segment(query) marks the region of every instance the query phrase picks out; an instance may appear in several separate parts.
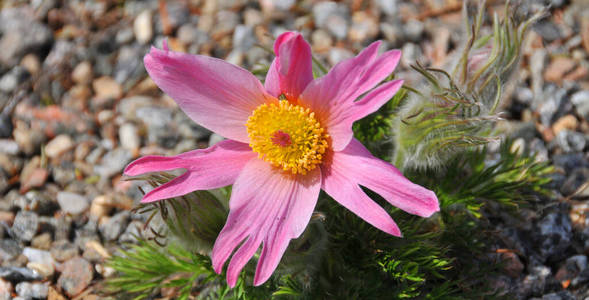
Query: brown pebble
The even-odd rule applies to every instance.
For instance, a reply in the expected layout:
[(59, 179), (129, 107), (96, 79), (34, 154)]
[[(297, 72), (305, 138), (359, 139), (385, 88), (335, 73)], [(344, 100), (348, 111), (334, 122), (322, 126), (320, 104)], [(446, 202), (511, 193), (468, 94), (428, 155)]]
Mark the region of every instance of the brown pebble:
[(575, 116), (569, 114), (569, 115), (564, 116), (559, 119), (553, 124), (552, 129), (554, 135), (558, 135), (559, 132), (563, 130), (570, 130), (574, 131), (577, 127), (579, 122)]
[(544, 77), (546, 81), (554, 82), (558, 83), (562, 81), (563, 77), (569, 72), (573, 70), (576, 65), (575, 61), (569, 58), (563, 57), (555, 57), (551, 62), (545, 70), (544, 73)]
[(66, 298), (62, 295), (54, 288), (50, 286), (49, 288), (48, 295), (48, 300), (66, 300)]
[(65, 262), (62, 273), (58, 280), (57, 284), (68, 296), (73, 297), (79, 294), (87, 288), (93, 278), (93, 270), (92, 266), (89, 262), (84, 259), (79, 257), (75, 257)]

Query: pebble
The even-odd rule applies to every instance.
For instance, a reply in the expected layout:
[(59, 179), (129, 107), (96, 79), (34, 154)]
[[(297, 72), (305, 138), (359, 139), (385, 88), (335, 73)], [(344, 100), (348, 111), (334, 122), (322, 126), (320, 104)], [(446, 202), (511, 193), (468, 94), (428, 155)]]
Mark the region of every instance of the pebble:
[(0, 300), (8, 300), (12, 299), (13, 286), (12, 286), (11, 282), (5, 280), (0, 278)]
[[(54, 271), (54, 267), (56, 263), (49, 251), (36, 249), (34, 248), (26, 247), (23, 251), (23, 255), (27, 257), (29, 264), (33, 263), (35, 267), (43, 270), (44, 271), (39, 273), (44, 273), (45, 277), (51, 276)], [(38, 269), (36, 268), (30, 268), (33, 269)]]
[(76, 65), (76, 66), (72, 72), (72, 80), (77, 83), (80, 84), (88, 84), (92, 81), (93, 77), (93, 69), (91, 63), (88, 61), (84, 61)]
[(582, 151), (585, 147), (587, 142), (584, 134), (575, 131), (567, 130), (561, 130), (556, 136), (555, 142), (565, 153), (578, 152)]
[(27, 268), (21, 267), (0, 267), (0, 278), (3, 278), (7, 280), (19, 282), (22, 281), (30, 281), (41, 280), (42, 276), (35, 271)]
[(571, 97), (570, 100), (574, 105), (578, 114), (582, 117), (587, 120), (589, 119), (589, 91), (585, 90), (574, 93)]
[(94, 170), (97, 174), (103, 178), (109, 178), (114, 175), (120, 174), (126, 165), (130, 162), (132, 158), (132, 154), (128, 150), (121, 148), (117, 148), (108, 152), (102, 157), (101, 164), (95, 166)]
[(26, 299), (37, 298), (46, 298), (48, 294), (49, 286), (49, 282), (43, 283), (36, 283), (22, 282), (17, 284), (15, 289), (18, 295)]
[(555, 135), (558, 135), (559, 132), (566, 129), (569, 130), (575, 130), (577, 127), (579, 123), (576, 117), (572, 115), (569, 114), (559, 119), (552, 125), (552, 129)]
[(78, 247), (74, 244), (67, 240), (63, 239), (62, 240), (58, 240), (53, 243), (50, 252), (53, 257), (56, 261), (62, 262), (67, 260), (73, 257), (78, 255), (79, 253)]
[(22, 241), (31, 241), (35, 235), (38, 229), (39, 225), (38, 217), (35, 213), (28, 211), (19, 211), (16, 216), (13, 224), (12, 229), (15, 238)]
[(564, 75), (573, 70), (576, 65), (575, 61), (571, 59), (563, 57), (555, 57), (551, 62), (545, 70), (544, 73), (544, 80), (552, 82), (561, 82)]
[(103, 99), (118, 99), (122, 96), (123, 92), (120, 84), (110, 77), (106, 76), (101, 77), (93, 81), (93, 88), (96, 94), (96, 98)]
[(543, 260), (556, 260), (560, 258), (564, 255), (564, 251), (571, 245), (572, 235), (572, 225), (568, 214), (558, 212), (554, 212), (545, 216), (537, 225), (538, 229), (534, 238), (537, 240), (536, 246)]
[(12, 260), (21, 254), (23, 250), (22, 248), (16, 240), (12, 239), (3, 239), (1, 240), (0, 241), (0, 260), (5, 261), (10, 261)]
[(19, 146), (17, 142), (11, 139), (0, 139), (0, 153), (8, 154), (10, 155), (14, 155), (18, 154), (20, 150)]
[(91, 264), (84, 259), (79, 257), (76, 257), (71, 259), (64, 263), (63, 270), (57, 282), (58, 286), (62, 288), (68, 296), (73, 297), (79, 294), (89, 285), (93, 278), (93, 269)]
[(98, 227), (101, 234), (105, 241), (113, 241), (118, 239), (120, 235), (124, 232), (127, 227), (130, 215), (129, 211), (122, 211), (109, 218), (105, 217), (101, 219)]
[(19, 85), (25, 81), (29, 77), (29, 73), (21, 66), (16, 66), (0, 78), (0, 91), (8, 93), (15, 91)]
[(66, 298), (58, 292), (55, 288), (51, 287), (49, 287), (48, 296), (47, 300), (66, 300)]
[(137, 41), (141, 44), (146, 44), (152, 40), (153, 36), (153, 31), (152, 14), (150, 10), (145, 10), (138, 15), (135, 19), (133, 24), (134, 34)]
[(53, 40), (52, 30), (45, 25), (35, 20), (34, 13), (30, 7), (22, 6), (23, 7), (7, 8), (3, 9), (0, 13), (0, 30), (3, 34), (0, 40), (0, 63), (11, 66), (15, 65), (19, 60), (21, 56), (28, 52), (41, 52), (41, 50), (46, 49), (52, 44)]
[(119, 138), (122, 148), (129, 150), (130, 152), (134, 154), (133, 157), (136, 157), (138, 153), (140, 145), (140, 138), (138, 134), (138, 129), (134, 124), (130, 123), (124, 123), (119, 129)]
[(89, 206), (89, 202), (86, 197), (75, 193), (69, 192), (59, 192), (57, 195), (57, 200), (62, 210), (70, 214), (74, 215), (78, 215), (86, 211)]
[(571, 195), (577, 191), (581, 185), (585, 184), (585, 183), (589, 182), (589, 168), (577, 168), (570, 174), (568, 176), (566, 180), (560, 189), (561, 193), (565, 196)]
[(73, 148), (75, 145), (71, 137), (65, 134), (62, 134), (57, 136), (47, 143), (45, 147), (45, 154), (50, 158), (56, 158), (65, 152)]

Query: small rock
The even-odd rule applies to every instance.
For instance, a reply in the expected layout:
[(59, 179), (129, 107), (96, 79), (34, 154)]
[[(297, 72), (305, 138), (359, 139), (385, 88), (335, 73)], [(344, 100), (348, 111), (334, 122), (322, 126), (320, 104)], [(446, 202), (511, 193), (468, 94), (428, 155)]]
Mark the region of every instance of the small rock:
[[(121, 147), (128, 150), (132, 153), (138, 153), (140, 145), (140, 138), (138, 134), (138, 129), (134, 124), (130, 123), (124, 123), (119, 129), (119, 136)], [(132, 155), (135, 156), (137, 155)]]
[(376, 18), (364, 11), (358, 11), (353, 14), (352, 19), (352, 24), (349, 31), (348, 35), (350, 40), (356, 42), (363, 43), (368, 40), (372, 40), (378, 35), (379, 31), (379, 25)]
[(136, 17), (134, 21), (133, 27), (136, 40), (141, 44), (146, 44), (152, 40), (153, 34), (152, 12), (148, 10), (145, 10)]
[(27, 268), (19, 267), (0, 267), (0, 277), (7, 280), (19, 282), (20, 281), (31, 281), (40, 280), (43, 278), (35, 271)]
[(57, 195), (57, 200), (62, 210), (70, 214), (75, 215), (81, 214), (87, 210), (89, 206), (89, 203), (86, 197), (75, 193), (67, 192), (59, 192)]
[(49, 282), (43, 283), (34, 283), (22, 282), (17, 284), (15, 289), (19, 296), (26, 299), (37, 298), (46, 298), (48, 294), (49, 286)]
[(76, 257), (71, 259), (64, 263), (63, 271), (57, 282), (58, 286), (60, 286), (70, 297), (74, 297), (83, 291), (89, 285), (93, 278), (93, 269), (91, 264), (84, 259), (79, 257)]
[(502, 253), (501, 258), (505, 265), (504, 264), (504, 269), (509, 276), (513, 278), (518, 278), (522, 273), (524, 269), (524, 266), (519, 258), (517, 254), (510, 252), (504, 252), (506, 253)]
[(124, 233), (120, 236), (119, 241), (119, 243), (123, 244), (126, 243), (136, 243), (137, 241), (137, 237), (141, 237), (141, 228), (143, 227), (143, 223), (139, 221), (135, 220), (130, 223), (127, 227)]
[(585, 90), (577, 92), (570, 97), (571, 101), (574, 105), (578, 114), (582, 117), (584, 117), (586, 120), (589, 119), (589, 91)]
[(404, 31), (405, 35), (409, 41), (414, 42), (420, 42), (422, 38), (422, 36), (425, 30), (425, 26), (424, 23), (418, 20), (414, 19), (410, 19), (405, 25), (404, 27)]
[(19, 211), (16, 216), (12, 228), (14, 235), (14, 237), (22, 241), (30, 241), (35, 235), (37, 231), (39, 226), (38, 217), (35, 213), (28, 211)]
[(589, 168), (577, 168), (569, 175), (564, 183), (560, 189), (561, 193), (565, 196), (571, 195), (577, 191), (581, 185), (585, 184), (585, 183), (589, 182)]
[(76, 66), (72, 72), (72, 77), (73, 81), (79, 84), (86, 84), (90, 83), (93, 78), (93, 71), (91, 63), (88, 61), (84, 61), (76, 65)]
[(555, 212), (547, 215), (537, 224), (537, 235), (534, 237), (537, 241), (536, 245), (539, 252), (543, 259), (557, 259), (563, 255), (565, 250), (571, 245), (572, 235), (572, 225), (568, 214)]
[(329, 50), (328, 57), (329, 64), (334, 65), (346, 59), (350, 58), (354, 56), (354, 54), (348, 50), (343, 48), (334, 47)]
[(331, 48), (333, 44), (333, 40), (331, 36), (325, 30), (320, 29), (313, 31), (313, 32), (311, 36), (311, 43), (312, 41), (313, 50), (317, 52), (322, 52), (327, 51)]
[(112, 77), (104, 76), (93, 81), (93, 88), (96, 94), (96, 97), (100, 99), (117, 99), (121, 97), (123, 93), (121, 85), (111, 78)]
[(27, 5), (16, 8), (5, 8), (0, 13), (0, 30), (3, 34), (0, 40), (0, 63), (11, 66), (16, 64), (22, 55), (33, 52), (40, 52), (49, 48), (53, 40), (53, 31), (45, 25), (35, 20), (34, 11)]
[(15, 67), (5, 74), (0, 79), (0, 91), (8, 93), (12, 92), (17, 89), (18, 86), (28, 78), (29, 74), (23, 67), (19, 66), (15, 66)]
[(377, 7), (385, 14), (388, 16), (392, 16), (397, 17), (398, 10), (398, 0), (376, 0), (375, 2)]
[(576, 65), (575, 61), (571, 59), (563, 57), (555, 57), (552, 61), (548, 66), (544, 72), (544, 80), (552, 82), (557, 82), (557, 83), (561, 81), (565, 74), (573, 70)]
[(113, 241), (117, 239), (123, 232), (127, 228), (128, 220), (131, 214), (127, 211), (123, 211), (119, 213), (110, 218), (102, 218), (99, 225), (99, 229), (103, 237), (107, 241)]
[(33, 248), (28, 247), (23, 250), (23, 255), (26, 256), (29, 262), (26, 266), (37, 271), (46, 278), (52, 276), (54, 272), (55, 265), (55, 261), (49, 251), (41, 250)]
[(54, 259), (60, 262), (62, 262), (72, 258), (73, 257), (78, 255), (79, 251), (77, 246), (67, 240), (59, 240), (54, 242), (51, 248), (50, 252)]
[(243, 16), (245, 25), (253, 27), (261, 24), (265, 21), (261, 12), (255, 9), (249, 8), (248, 8), (244, 11)]
[(103, 156), (100, 165), (95, 166), (95, 172), (99, 174), (103, 178), (109, 178), (114, 175), (121, 173), (124, 167), (130, 162), (132, 158), (132, 154), (128, 150), (121, 148), (117, 148), (111, 151), (110, 151)]
[(556, 136), (559, 132), (566, 129), (568, 130), (572, 130), (574, 131), (577, 127), (579, 122), (577, 120), (575, 116), (571, 115), (567, 115), (563, 117), (562, 117), (555, 122), (552, 127), (553, 131)]
[(50, 158), (56, 158), (65, 152), (73, 148), (74, 147), (74, 143), (70, 136), (65, 134), (61, 134), (52, 139), (45, 147), (45, 154)]
[(555, 141), (560, 148), (566, 153), (574, 152), (578, 152), (582, 151), (585, 147), (587, 142), (584, 134), (578, 132), (567, 130), (561, 130), (556, 137)]
[(0, 300), (8, 300), (12, 299), (13, 286), (12, 285), (10, 282), (2, 279), (0, 279)]
[(121, 45), (129, 43), (133, 41), (134, 35), (133, 29), (129, 27), (126, 27), (119, 30), (116, 35), (115, 38), (116, 43)]
[(93, 199), (92, 203), (90, 207), (90, 215), (96, 219), (94, 220), (98, 220), (102, 217), (108, 215), (108, 214), (112, 209), (112, 198), (106, 195), (99, 195)]
[(66, 298), (62, 295), (54, 288), (50, 286), (48, 292), (48, 300), (66, 300)]
[(12, 239), (2, 239), (4, 240), (0, 240), (0, 260), (3, 261), (8, 261), (12, 260), (21, 254), (23, 250), (17, 241)]
[(22, 59), (20, 63), (20, 65), (30, 73), (30, 74), (34, 75), (38, 74), (41, 68), (41, 63), (37, 55), (33, 54), (26, 54)]

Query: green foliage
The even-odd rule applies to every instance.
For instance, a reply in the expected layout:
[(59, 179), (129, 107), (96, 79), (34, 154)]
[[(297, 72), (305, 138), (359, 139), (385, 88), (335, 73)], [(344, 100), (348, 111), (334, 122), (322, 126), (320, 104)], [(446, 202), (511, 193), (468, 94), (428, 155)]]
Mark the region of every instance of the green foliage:
[(129, 250), (122, 250), (108, 261), (108, 266), (119, 272), (119, 277), (108, 279), (106, 292), (130, 299), (144, 299), (159, 292), (161, 288), (169, 288), (176, 289), (177, 299), (187, 299), (197, 285), (201, 286), (217, 280), (217, 276), (212, 269), (210, 260), (208, 256), (190, 252), (176, 245), (171, 245), (165, 249), (144, 240), (139, 240), (138, 245), (132, 245)]

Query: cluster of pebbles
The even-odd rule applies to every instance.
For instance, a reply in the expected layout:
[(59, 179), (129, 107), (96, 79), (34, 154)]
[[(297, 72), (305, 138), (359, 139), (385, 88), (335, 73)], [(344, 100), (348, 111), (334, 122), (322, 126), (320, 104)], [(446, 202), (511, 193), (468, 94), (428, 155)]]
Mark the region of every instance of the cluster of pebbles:
[[(460, 0), (402, 1), (398, 0), (310, 1), (187, 0), (183, 1), (45, 0), (22, 1), (4, 0), (0, 12), (0, 200), (0, 299), (99, 299), (100, 283), (115, 272), (103, 264), (123, 243), (132, 243), (141, 234), (145, 219), (129, 212), (141, 197), (137, 182), (121, 181), (121, 171), (132, 159), (149, 154), (171, 155), (213, 144), (223, 138), (193, 123), (147, 76), (142, 59), (152, 45), (160, 46), (165, 39), (173, 50), (219, 57), (254, 71), (267, 67), (272, 60), (272, 38), (287, 30), (299, 30), (310, 43), (317, 58), (329, 66), (352, 56), (372, 41), (382, 39), (385, 47), (403, 49), (403, 58), (395, 75), (415, 84), (420, 78), (408, 66), (418, 60), (424, 65), (443, 66), (462, 41)], [(523, 64), (506, 106), (507, 120), (503, 124), (521, 146), (537, 154), (538, 159), (554, 162), (558, 172), (553, 175), (553, 195), (543, 200), (545, 209), (524, 211), (525, 221), (507, 215), (494, 219), (502, 241), (500, 259), (507, 262), (507, 272), (494, 279), (497, 287), (522, 299), (582, 299), (589, 296), (589, 269), (587, 259), (589, 252), (589, 188), (582, 189), (589, 178), (589, 11), (581, 1), (552, 1), (530, 0), (528, 5), (550, 5), (551, 15), (535, 25), (524, 47)], [(501, 2), (490, 1), (490, 10), (500, 12)]]

